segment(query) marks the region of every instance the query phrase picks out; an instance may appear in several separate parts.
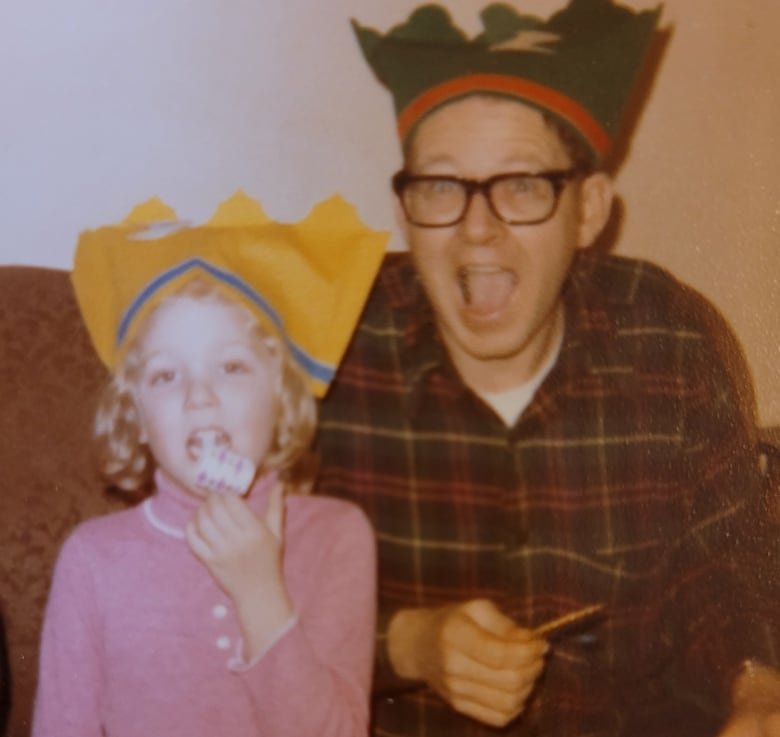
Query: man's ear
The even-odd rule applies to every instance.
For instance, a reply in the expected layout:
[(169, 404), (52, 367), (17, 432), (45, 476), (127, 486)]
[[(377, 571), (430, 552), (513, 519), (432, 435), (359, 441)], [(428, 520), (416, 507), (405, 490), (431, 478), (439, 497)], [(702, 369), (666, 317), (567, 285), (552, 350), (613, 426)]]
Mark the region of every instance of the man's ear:
[(611, 177), (604, 172), (595, 172), (584, 179), (580, 185), (580, 209), (581, 207), (577, 244), (579, 248), (585, 248), (592, 245), (605, 226), (609, 218), (614, 196), (614, 189)]
[(408, 247), (410, 232), (410, 225), (406, 217), (399, 199), (397, 196), (393, 196), (394, 215), (397, 226), (399, 229), (404, 241)]

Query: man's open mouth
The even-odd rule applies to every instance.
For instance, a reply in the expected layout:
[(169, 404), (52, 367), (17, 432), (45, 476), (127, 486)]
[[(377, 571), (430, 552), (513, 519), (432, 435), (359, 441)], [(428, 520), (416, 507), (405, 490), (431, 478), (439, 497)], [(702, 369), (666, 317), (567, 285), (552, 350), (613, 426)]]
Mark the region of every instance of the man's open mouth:
[(457, 272), (457, 279), (465, 305), (472, 311), (486, 315), (499, 311), (507, 305), (511, 298), (512, 293), (517, 283), (517, 276), (513, 271), (497, 266), (479, 266), (473, 265), (460, 267)]

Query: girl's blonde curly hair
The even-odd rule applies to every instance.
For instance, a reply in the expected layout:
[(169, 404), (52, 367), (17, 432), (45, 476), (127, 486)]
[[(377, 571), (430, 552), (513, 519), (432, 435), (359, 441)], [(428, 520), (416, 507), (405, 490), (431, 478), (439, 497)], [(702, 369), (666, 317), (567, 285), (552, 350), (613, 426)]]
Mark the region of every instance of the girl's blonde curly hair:
[(106, 481), (124, 491), (137, 492), (149, 490), (154, 469), (154, 460), (148, 446), (141, 442), (140, 418), (135, 398), (135, 389), (141, 368), (140, 337), (145, 326), (161, 305), (179, 298), (189, 298), (236, 306), (245, 312), (248, 330), (269, 350), (281, 356), (281, 367), (274, 389), (278, 402), (279, 412), (272, 446), (262, 465), (262, 471), (274, 470), (298, 492), (309, 490), (313, 468), (311, 445), (316, 423), (316, 402), (302, 373), (281, 340), (264, 332), (253, 315), (238, 302), (226, 296), (207, 280), (196, 278), (186, 283), (181, 289), (158, 304), (146, 318), (141, 330), (127, 350), (124, 359), (107, 384), (98, 403), (94, 425), (99, 467)]

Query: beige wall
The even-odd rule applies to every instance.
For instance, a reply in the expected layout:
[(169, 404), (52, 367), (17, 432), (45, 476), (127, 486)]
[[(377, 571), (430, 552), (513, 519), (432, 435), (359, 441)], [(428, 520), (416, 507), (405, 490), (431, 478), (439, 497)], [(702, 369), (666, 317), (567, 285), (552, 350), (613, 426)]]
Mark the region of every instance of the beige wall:
[(754, 374), (760, 419), (767, 424), (780, 424), (780, 81), (780, 45), (776, 39), (780, 26), (780, 3), (770, 0), (713, 1), (709, 0), (668, 0), (664, 16), (674, 27), (654, 87), (639, 124), (627, 162), (618, 179), (620, 192), (628, 204), (618, 252), (656, 259), (711, 298), (728, 318), (742, 342)]
[[(281, 219), (301, 217), (313, 202), (337, 190), (355, 203), (364, 219), (379, 227), (394, 228), (387, 179), (399, 162), (388, 100), (362, 61), (346, 20), (352, 16), (384, 30), (404, 17), (419, 0), (287, 0), (283, 2), (203, 0), (139, 0), (121, 5), (98, 0), (39, 0), (33, 3), (0, 3), (0, 66), (13, 72), (0, 76), (0, 220), (3, 224), (0, 261), (67, 266), (79, 229), (121, 219), (133, 204), (155, 193), (177, 208), (181, 216), (196, 220), (208, 216), (216, 203), (240, 187), (262, 200), (269, 214)], [(617, 251), (654, 259), (697, 287), (718, 305), (740, 336), (755, 376), (761, 420), (780, 425), (780, 81), (780, 2), (770, 0), (667, 0), (663, 18), (674, 29), (617, 184), (625, 207)], [(472, 33), (478, 29), (477, 11), (488, 0), (449, 0), (455, 19)], [(564, 5), (563, 0), (511, 0), (524, 11), (544, 15)], [(650, 0), (624, 0), (635, 7), (654, 7)]]

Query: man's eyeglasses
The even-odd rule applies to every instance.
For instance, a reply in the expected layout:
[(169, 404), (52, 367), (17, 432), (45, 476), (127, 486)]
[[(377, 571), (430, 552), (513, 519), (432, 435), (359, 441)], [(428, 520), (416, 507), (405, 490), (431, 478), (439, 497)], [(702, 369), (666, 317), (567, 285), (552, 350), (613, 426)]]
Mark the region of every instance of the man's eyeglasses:
[(416, 226), (433, 228), (455, 225), (464, 218), (474, 193), (480, 192), (486, 199), (490, 209), (494, 216), (505, 223), (512, 225), (539, 224), (551, 218), (556, 210), (561, 192), (565, 184), (579, 173), (577, 168), (562, 170), (553, 170), (534, 173), (503, 173), (481, 180), (467, 179), (449, 176), (414, 175), (404, 170), (399, 171), (392, 179), (393, 189), (400, 201), (407, 220)]

